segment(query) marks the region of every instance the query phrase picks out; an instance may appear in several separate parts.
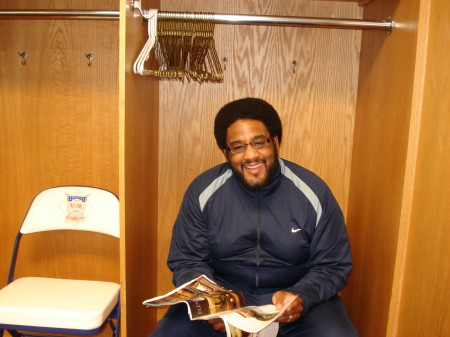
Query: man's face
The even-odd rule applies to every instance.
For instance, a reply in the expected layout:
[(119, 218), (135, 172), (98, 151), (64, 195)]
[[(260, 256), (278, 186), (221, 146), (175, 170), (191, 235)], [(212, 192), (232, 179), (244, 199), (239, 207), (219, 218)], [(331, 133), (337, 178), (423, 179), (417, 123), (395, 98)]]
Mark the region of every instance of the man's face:
[[(251, 145), (247, 145), (244, 152), (240, 153), (232, 153), (227, 150), (223, 150), (225, 156), (237, 179), (241, 181), (246, 187), (252, 190), (257, 190), (267, 185), (273, 178), (276, 172), (278, 165), (278, 138), (274, 137), (266, 147), (258, 149), (254, 149)], [(256, 140), (264, 140), (270, 137), (270, 133), (262, 122), (257, 120), (241, 119), (233, 123), (227, 130), (227, 145), (230, 146), (239, 142), (247, 144)]]

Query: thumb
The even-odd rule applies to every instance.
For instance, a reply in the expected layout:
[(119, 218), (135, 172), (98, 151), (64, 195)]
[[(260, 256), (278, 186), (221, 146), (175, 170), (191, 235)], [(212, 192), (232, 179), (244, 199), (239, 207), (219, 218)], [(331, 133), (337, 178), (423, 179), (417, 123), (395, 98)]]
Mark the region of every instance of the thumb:
[(273, 304), (275, 305), (277, 310), (279, 310), (283, 308), (284, 304), (284, 297), (285, 297), (283, 292), (279, 291), (273, 295), (272, 300)]

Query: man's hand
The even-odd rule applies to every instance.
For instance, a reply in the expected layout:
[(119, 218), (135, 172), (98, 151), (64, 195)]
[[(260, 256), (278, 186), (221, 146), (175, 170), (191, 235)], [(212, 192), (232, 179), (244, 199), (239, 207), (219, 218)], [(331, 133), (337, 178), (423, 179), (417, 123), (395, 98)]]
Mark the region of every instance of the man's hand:
[(279, 310), (283, 308), (285, 304), (292, 300), (292, 298), (295, 298), (282, 314), (282, 315), (277, 318), (276, 322), (285, 323), (291, 323), (296, 320), (300, 317), (303, 310), (302, 302), (301, 298), (291, 293), (283, 291), (277, 291), (272, 297), (272, 301), (275, 306)]
[[(301, 298), (291, 293), (283, 291), (277, 291), (272, 297), (272, 301), (278, 310), (282, 309), (286, 303), (288, 303), (292, 300), (290, 304), (282, 314), (276, 321), (282, 323), (290, 323), (296, 320), (300, 317), (303, 310), (302, 302)], [(225, 324), (221, 318), (209, 319), (208, 322), (213, 328), (213, 329), (222, 333), (226, 333)], [(244, 337), (248, 334), (243, 334)]]
[(214, 318), (216, 319), (212, 319), (208, 320), (208, 322), (213, 328), (213, 329), (222, 333), (226, 333), (226, 329), (224, 323), (224, 321), (220, 318)]

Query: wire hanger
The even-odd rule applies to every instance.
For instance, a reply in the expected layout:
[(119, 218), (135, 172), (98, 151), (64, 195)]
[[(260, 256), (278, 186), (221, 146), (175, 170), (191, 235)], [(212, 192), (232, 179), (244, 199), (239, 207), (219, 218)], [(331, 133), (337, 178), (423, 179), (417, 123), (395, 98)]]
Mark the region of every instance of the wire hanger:
[[(224, 77), (220, 61), (215, 48), (214, 37), (214, 22), (212, 13), (199, 13), (159, 12), (155, 10), (151, 10), (149, 22), (149, 38), (134, 65), (134, 73), (149, 76), (165, 80), (194, 80), (200, 82), (222, 82)], [(144, 63), (148, 61), (149, 65), (154, 65), (157, 69), (145, 69)]]

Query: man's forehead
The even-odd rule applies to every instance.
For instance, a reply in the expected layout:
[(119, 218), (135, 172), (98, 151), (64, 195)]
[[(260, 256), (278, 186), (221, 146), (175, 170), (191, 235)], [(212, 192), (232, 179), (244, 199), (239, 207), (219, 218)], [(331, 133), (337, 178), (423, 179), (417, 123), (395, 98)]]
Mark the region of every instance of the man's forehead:
[[(256, 135), (258, 136), (254, 136), (250, 138), (252, 142), (253, 141), (263, 139), (265, 140), (267, 138), (266, 135)], [(240, 143), (244, 143), (244, 141), (240, 139), (236, 139), (238, 140), (231, 140), (230, 142), (231, 144)]]
[(264, 123), (258, 120), (250, 119), (238, 119), (232, 124), (228, 127), (227, 132), (227, 143), (232, 144), (230, 143), (242, 142), (247, 143), (259, 138), (262, 137), (267, 138), (270, 134), (267, 128)]
[(266, 126), (262, 121), (253, 119), (238, 119), (228, 127), (227, 132), (228, 133), (233, 132), (237, 132), (246, 130), (251, 129), (258, 130), (258, 132), (268, 132), (268, 128)]

